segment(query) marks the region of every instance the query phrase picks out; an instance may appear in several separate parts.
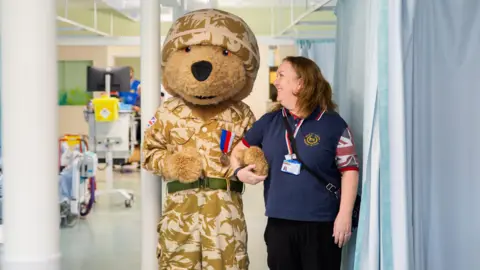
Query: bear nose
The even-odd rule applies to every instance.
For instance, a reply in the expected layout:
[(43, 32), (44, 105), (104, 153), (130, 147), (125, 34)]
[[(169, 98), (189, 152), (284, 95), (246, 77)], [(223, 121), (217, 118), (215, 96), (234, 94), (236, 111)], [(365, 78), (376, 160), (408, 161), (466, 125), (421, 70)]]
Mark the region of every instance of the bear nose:
[(194, 63), (191, 67), (192, 74), (193, 74), (195, 78), (199, 81), (205, 81), (209, 76), (212, 70), (212, 65), (210, 62), (206, 61), (201, 61)]

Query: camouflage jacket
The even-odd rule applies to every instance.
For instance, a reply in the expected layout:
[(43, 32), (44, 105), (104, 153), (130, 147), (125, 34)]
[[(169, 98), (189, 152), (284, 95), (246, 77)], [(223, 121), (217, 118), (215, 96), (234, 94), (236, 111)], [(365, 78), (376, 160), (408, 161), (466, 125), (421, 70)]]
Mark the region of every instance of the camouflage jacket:
[(204, 121), (200, 118), (193, 115), (191, 109), (186, 105), (182, 99), (174, 97), (165, 101), (157, 110), (155, 116), (152, 120), (153, 124), (145, 131), (143, 143), (143, 154), (144, 158), (142, 164), (143, 168), (156, 174), (162, 176), (162, 169), (165, 165), (164, 160), (165, 155), (180, 151), (185, 148), (196, 148), (203, 157), (203, 175), (207, 177), (223, 178), (230, 177), (232, 172), (229, 166), (223, 166), (220, 161), (222, 153), (220, 146), (220, 140), (222, 129), (229, 131), (235, 134), (228, 156), (233, 148), (243, 137), (246, 131), (251, 128), (256, 119), (248, 105), (242, 102), (238, 102), (208, 121)]

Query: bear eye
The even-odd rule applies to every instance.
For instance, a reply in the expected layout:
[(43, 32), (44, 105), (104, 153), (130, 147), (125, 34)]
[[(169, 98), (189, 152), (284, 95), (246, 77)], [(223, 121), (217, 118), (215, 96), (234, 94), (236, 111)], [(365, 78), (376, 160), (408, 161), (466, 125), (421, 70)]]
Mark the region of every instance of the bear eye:
[(226, 56), (230, 55), (230, 51), (225, 49), (226, 50), (222, 50), (224, 51), (222, 52), (224, 56)]
[(186, 51), (184, 52), (188, 52), (187, 53), (191, 51), (191, 47), (189, 46), (184, 49)]

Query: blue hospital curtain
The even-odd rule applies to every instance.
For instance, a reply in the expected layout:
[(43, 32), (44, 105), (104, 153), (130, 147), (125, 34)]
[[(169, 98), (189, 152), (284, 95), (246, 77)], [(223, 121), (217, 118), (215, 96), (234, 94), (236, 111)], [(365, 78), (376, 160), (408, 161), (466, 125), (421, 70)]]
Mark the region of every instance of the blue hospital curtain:
[[(3, 123), (2, 118), (2, 111), (1, 107), (2, 99), (2, 85), (2, 65), (0, 64), (0, 158), (2, 155), (2, 142), (3, 134), (2, 127)], [(0, 62), (1, 64), (1, 53), (0, 55)], [(1, 42), (0, 44), (0, 49), (1, 47)]]
[[(480, 91), (480, 10), (480, 1), (416, 0), (369, 0), (365, 1), (339, 0), (337, 8), (338, 23), (335, 89), (341, 113), (351, 124), (361, 126), (363, 131), (363, 155), (362, 192), (363, 200), (360, 223), (355, 244), (351, 242), (347, 250), (356, 249), (353, 266), (349, 252), (344, 260), (343, 269), (376, 270), (426, 270), (477, 269), (480, 261), (478, 253), (480, 220), (477, 209), (480, 204), (480, 178), (476, 170), (480, 145), (476, 140), (480, 135), (479, 107)], [(363, 110), (359, 111), (360, 104), (353, 99), (363, 98)], [(356, 37), (355, 27), (364, 27)], [(362, 119), (355, 118), (354, 114), (362, 114)], [(353, 46), (357, 47), (357, 54), (353, 53)]]
[[(480, 203), (480, 181), (476, 169), (480, 144), (475, 140), (480, 134), (480, 124), (478, 110), (480, 75), (480, 1), (416, 0), (370, 0), (363, 3), (366, 9), (357, 12), (366, 18), (364, 37), (366, 44), (364, 51), (365, 59), (364, 68), (369, 68), (371, 73), (346, 68), (338, 69), (345, 80), (358, 74), (364, 74), (363, 153), (363, 201), (360, 224), (356, 239), (354, 269), (367, 270), (387, 269), (402, 270), (426, 270), (477, 269), (480, 262), (478, 254), (480, 218), (475, 209)], [(351, 103), (352, 88), (338, 88), (340, 101), (347, 105)], [(356, 3), (345, 0), (339, 2), (339, 9), (347, 3), (353, 9)], [(351, 55), (340, 60), (348, 62), (355, 58)]]
[(320, 68), (325, 79), (333, 86), (334, 79), (335, 55), (335, 39), (321, 39), (317, 40), (301, 40), (297, 41), (297, 46), (299, 50), (299, 55), (309, 58), (314, 61)]
[(478, 172), (480, 147), (479, 141), (480, 133), (480, 1), (470, 0), (417, 0), (415, 8), (412, 32), (405, 36), (405, 88), (407, 100), (406, 105), (409, 122), (407, 126), (407, 143), (410, 162), (408, 167), (412, 184), (413, 232), (415, 259), (415, 270), (469, 270), (480, 269), (480, 217), (478, 209), (480, 205), (480, 177)]
[(408, 224), (410, 223), (407, 206), (407, 189), (405, 157), (404, 129), (403, 96), (401, 50), (401, 24), (399, 5), (400, 1), (376, 0), (357, 1), (351, 0), (339, 0), (337, 6), (337, 52), (335, 69), (335, 96), (340, 108), (340, 113), (353, 128), (362, 162), (362, 203), (360, 223), (355, 239), (346, 248), (343, 261), (343, 269), (373, 270), (388, 269), (408, 270), (410, 261), (410, 248)]
[(402, 41), (402, 25), (401, 0), (369, 0), (367, 4), (367, 50), (373, 50), (371, 56), (366, 58), (366, 63), (371, 63), (365, 68), (371, 68), (373, 74), (367, 77), (366, 88), (364, 123), (364, 159), (363, 202), (355, 256), (355, 269), (364, 270), (396, 269), (401, 270), (411, 269), (411, 253), (410, 229), (411, 220), (408, 209), (407, 199), (409, 194), (406, 173), (405, 112), (403, 82)]
[[(366, 6), (359, 1), (353, 0), (339, 0), (336, 7), (337, 25), (337, 29), (335, 46), (335, 59), (333, 87), (333, 96), (335, 101), (339, 107), (338, 111), (348, 124), (352, 130), (355, 140), (356, 147), (362, 167), (361, 172), (365, 173), (364, 169), (365, 157), (364, 153), (365, 143), (369, 141), (370, 135), (365, 136), (364, 127), (364, 110), (369, 110), (368, 106), (373, 107), (363, 101), (372, 94), (367, 89), (366, 80), (372, 75), (370, 63), (366, 63), (366, 59), (374, 54), (373, 50), (366, 50), (367, 42), (368, 41), (366, 27)], [(354, 233), (349, 243), (344, 249), (342, 257), (342, 269), (347, 270), (353, 269), (357, 234)]]

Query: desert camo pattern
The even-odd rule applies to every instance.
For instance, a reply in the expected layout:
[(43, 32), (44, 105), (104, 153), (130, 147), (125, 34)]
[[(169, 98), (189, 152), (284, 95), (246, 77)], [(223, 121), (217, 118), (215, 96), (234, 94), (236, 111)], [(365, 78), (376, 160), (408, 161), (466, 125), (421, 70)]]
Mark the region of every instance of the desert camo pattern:
[(219, 191), (198, 192), (194, 190), (180, 192), (167, 196), (162, 218), (158, 226), (159, 240), (157, 255), (160, 270), (187, 269), (228, 270), (247, 270), (249, 263), (247, 252), (247, 230), (243, 210), (243, 205), (241, 194), (235, 192)]
[[(166, 199), (162, 218), (158, 226), (159, 240), (157, 251), (160, 270), (186, 269), (241, 270), (248, 270), (249, 260), (246, 250), (247, 242), (247, 232), (243, 209), (241, 194), (222, 190), (205, 190), (201, 192), (195, 189), (168, 194)], [(236, 103), (212, 119), (207, 121), (196, 117), (182, 99), (174, 97), (165, 101), (156, 113), (155, 122), (145, 132), (143, 149), (144, 159), (142, 166), (158, 175), (162, 175), (163, 162), (165, 155), (180, 151), (186, 147), (196, 148), (202, 156), (204, 173), (207, 177), (226, 178), (231, 175), (231, 169), (221, 164), (220, 136), (222, 128), (235, 133), (232, 149), (241, 139), (254, 122), (255, 118), (249, 107), (242, 102)]]
[(162, 176), (162, 167), (166, 166), (164, 165), (165, 154), (181, 151), (186, 148), (196, 148), (203, 158), (203, 175), (207, 177), (220, 178), (227, 178), (231, 176), (231, 170), (229, 166), (223, 166), (220, 160), (222, 153), (220, 146), (220, 140), (222, 129), (233, 132), (234, 136), (232, 146), (228, 155), (230, 155), (232, 149), (241, 139), (246, 131), (251, 128), (255, 121), (255, 117), (249, 107), (244, 102), (237, 102), (221, 113), (207, 121), (195, 116), (183, 100), (177, 97), (172, 97), (164, 102), (157, 111), (155, 117), (156, 121), (151, 127), (147, 129), (144, 136), (143, 153), (144, 158), (143, 163), (143, 167), (147, 170), (151, 171), (158, 175)]
[(254, 34), (246, 23), (240, 18), (230, 13), (224, 11), (213, 9), (203, 9), (190, 12), (177, 19), (168, 32), (167, 37), (164, 43), (162, 53), (162, 67), (165, 66), (170, 54), (179, 49), (194, 45), (214, 45), (222, 47), (230, 51), (242, 59), (248, 76), (255, 79), (259, 68), (259, 50), (256, 38)]

